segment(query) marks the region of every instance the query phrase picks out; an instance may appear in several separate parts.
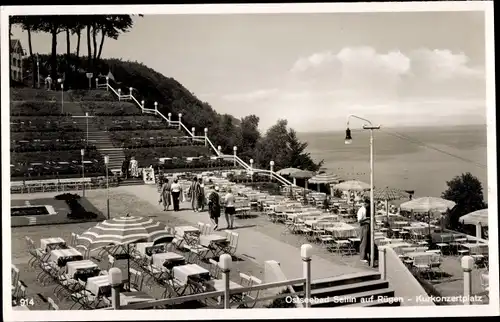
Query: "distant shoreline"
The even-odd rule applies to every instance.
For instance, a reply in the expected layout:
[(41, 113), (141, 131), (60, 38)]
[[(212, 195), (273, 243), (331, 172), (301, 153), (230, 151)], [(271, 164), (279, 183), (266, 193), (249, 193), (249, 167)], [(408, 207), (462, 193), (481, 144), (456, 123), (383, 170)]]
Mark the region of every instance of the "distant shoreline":
[[(408, 131), (416, 131), (424, 129), (428, 131), (443, 131), (443, 129), (454, 129), (458, 130), (463, 129), (471, 129), (484, 128), (485, 132), (488, 124), (461, 124), (459, 125), (444, 125), (440, 126), (436, 125), (429, 125), (397, 127), (387, 127), (383, 126), (382, 129), (392, 130), (396, 130), (401, 132)], [(298, 131), (297, 134), (302, 135), (320, 134), (333, 133), (337, 133), (344, 132), (346, 129), (331, 129), (333, 130), (313, 131)], [(361, 125), (358, 129), (361, 130)]]

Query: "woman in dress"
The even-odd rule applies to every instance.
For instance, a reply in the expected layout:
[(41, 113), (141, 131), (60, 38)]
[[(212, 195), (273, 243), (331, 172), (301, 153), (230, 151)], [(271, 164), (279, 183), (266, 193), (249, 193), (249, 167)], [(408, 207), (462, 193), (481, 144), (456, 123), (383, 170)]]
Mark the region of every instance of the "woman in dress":
[(235, 198), (233, 194), (232, 193), (231, 189), (228, 189), (227, 193), (224, 198), (225, 200), (225, 216), (227, 224), (227, 228), (225, 229), (233, 229), (234, 227), (234, 217), (236, 212), (235, 209)]
[(170, 184), (168, 179), (165, 178), (161, 190), (161, 199), (163, 203), (164, 209), (164, 211), (168, 211), (171, 201), (171, 184)]
[(219, 188), (217, 185), (209, 196), (208, 200), (208, 204), (210, 220), (212, 221), (214, 230), (218, 230), (218, 220), (220, 216), (220, 203)]

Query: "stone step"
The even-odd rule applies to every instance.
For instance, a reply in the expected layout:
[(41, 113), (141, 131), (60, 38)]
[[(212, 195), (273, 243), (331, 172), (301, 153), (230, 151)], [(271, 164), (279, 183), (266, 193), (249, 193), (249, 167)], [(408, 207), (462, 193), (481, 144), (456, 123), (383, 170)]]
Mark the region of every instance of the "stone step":
[(326, 297), (332, 297), (337, 296), (348, 295), (352, 293), (356, 293), (388, 288), (389, 284), (388, 281), (382, 280), (373, 280), (357, 283), (352, 283), (344, 285), (340, 285), (331, 287), (321, 288), (312, 289), (311, 294), (315, 297), (323, 298)]
[[(347, 274), (319, 279), (313, 280), (311, 284), (311, 289), (333, 287), (337, 286), (363, 282), (367, 281), (380, 280), (381, 278), (381, 274), (377, 272), (356, 272), (358, 273)], [(297, 284), (292, 287), (297, 291), (301, 291), (303, 288), (303, 284)]]
[(379, 300), (381, 298), (389, 298), (394, 297), (394, 291), (391, 287), (382, 289), (360, 292), (357, 293), (343, 294), (343, 296), (330, 297), (326, 298), (321, 301), (317, 301), (312, 303), (311, 307), (337, 307), (350, 304), (360, 303), (369, 299), (373, 299), (374, 302)]

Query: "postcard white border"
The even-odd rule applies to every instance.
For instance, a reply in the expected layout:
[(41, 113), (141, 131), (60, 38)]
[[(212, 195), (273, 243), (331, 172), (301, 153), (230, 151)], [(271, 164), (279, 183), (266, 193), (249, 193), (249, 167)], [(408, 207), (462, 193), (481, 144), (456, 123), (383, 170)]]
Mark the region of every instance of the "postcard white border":
[[(450, 11), (485, 11), (486, 46), (487, 114), (488, 122), (487, 127), (488, 185), (489, 213), (498, 214), (497, 193), (495, 93), (494, 64), (494, 34), (493, 2), (463, 2), (441, 1), (443, 2), (369, 3), (254, 4), (194, 5), (160, 5), (44, 6), (2, 7), (1, 18), (1, 75), (9, 75), (8, 42), (8, 15), (44, 14), (143, 14), (147, 15), (160, 14), (252, 14), (275, 13), (312, 13), (329, 12), (334, 13), (379, 12)], [(76, 314), (70, 311), (14, 311), (4, 305), (4, 318), (11, 321), (41, 321), (64, 320), (68, 321), (95, 320), (142, 320), (146, 312), (148, 320), (161, 320), (222, 319), (226, 318), (239, 319), (261, 319), (265, 318), (286, 319), (308, 318), (312, 317), (327, 318), (420, 317), (475, 316), (499, 315), (498, 248), (498, 229), (489, 229), (490, 262), (498, 264), (490, 267), (490, 304), (474, 306), (449, 306), (417, 307), (363, 308), (362, 310), (341, 308), (323, 309), (263, 309), (241, 310), (159, 310), (137, 311), (85, 311), (85, 314)], [(2, 101), (2, 173), (2, 209), (4, 214), (10, 213), (10, 176), (10, 157), (9, 150), (10, 142), (9, 119), (9, 77), (1, 77)], [(2, 243), (4, 258), (11, 259), (11, 241), (10, 216), (3, 216)], [(3, 261), (3, 274), (5, 285), (11, 282), (11, 278), (9, 261)], [(489, 227), (498, 227), (498, 217), (493, 215), (489, 217)], [(5, 299), (10, 298), (10, 288), (3, 286), (3, 295)]]

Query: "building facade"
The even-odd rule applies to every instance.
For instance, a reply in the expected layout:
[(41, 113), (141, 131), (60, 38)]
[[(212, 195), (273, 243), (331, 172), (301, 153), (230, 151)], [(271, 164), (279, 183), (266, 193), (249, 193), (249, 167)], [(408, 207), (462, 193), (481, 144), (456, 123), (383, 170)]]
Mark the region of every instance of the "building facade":
[(20, 40), (16, 39), (11, 39), (11, 55), (10, 68), (11, 72), (12, 80), (19, 82), (23, 82), (23, 61), (24, 51), (21, 44)]

